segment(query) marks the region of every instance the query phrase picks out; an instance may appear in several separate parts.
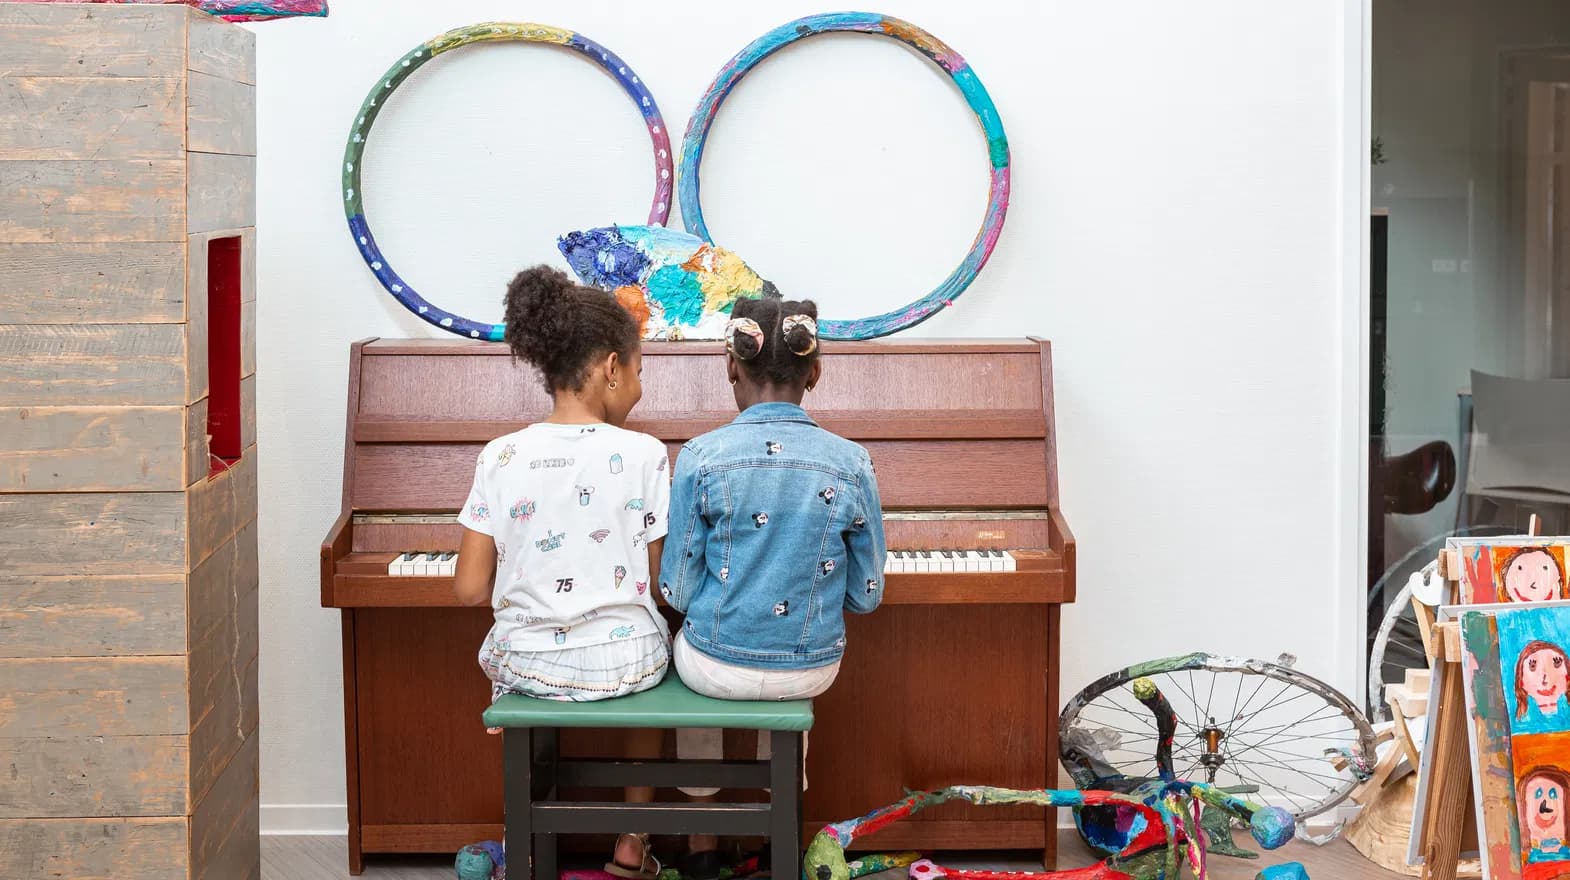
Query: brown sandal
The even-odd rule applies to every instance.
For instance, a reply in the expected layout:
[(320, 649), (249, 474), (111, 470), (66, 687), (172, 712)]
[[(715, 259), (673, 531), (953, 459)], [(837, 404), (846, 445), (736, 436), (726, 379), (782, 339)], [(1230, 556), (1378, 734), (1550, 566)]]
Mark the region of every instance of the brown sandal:
[(612, 860), (605, 865), (604, 870), (611, 875), (629, 880), (656, 880), (661, 870), (661, 865), (651, 852), (647, 834), (623, 834), (618, 836), (616, 848), (619, 849), (622, 839), (629, 837), (635, 838), (640, 844), (642, 856), (641, 864), (635, 868), (622, 865), (616, 861), (614, 850)]

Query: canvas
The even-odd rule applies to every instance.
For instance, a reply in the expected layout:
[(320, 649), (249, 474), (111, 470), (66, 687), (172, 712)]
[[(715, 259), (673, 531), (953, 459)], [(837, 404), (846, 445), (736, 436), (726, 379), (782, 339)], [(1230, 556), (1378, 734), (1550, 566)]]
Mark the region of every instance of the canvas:
[(1484, 876), (1492, 880), (1545, 880), (1570, 877), (1570, 817), (1566, 810), (1570, 792), (1570, 703), (1565, 698), (1570, 669), (1565, 646), (1570, 645), (1570, 605), (1558, 603), (1529, 608), (1501, 608), (1467, 612), (1461, 615), (1464, 681), (1470, 725), (1474, 789), (1486, 844), (1483, 855)]
[(1570, 537), (1521, 537), (1452, 538), (1447, 541), (1447, 549), (1455, 551), (1461, 564), (1459, 603), (1466, 605), (1500, 603), (1529, 603), (1570, 599), (1570, 585), (1567, 581), (1567, 558), (1570, 554)]

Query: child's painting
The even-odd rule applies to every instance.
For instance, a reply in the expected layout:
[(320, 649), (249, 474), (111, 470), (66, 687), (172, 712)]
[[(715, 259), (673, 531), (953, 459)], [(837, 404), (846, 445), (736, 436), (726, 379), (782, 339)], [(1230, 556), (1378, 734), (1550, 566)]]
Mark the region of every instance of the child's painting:
[(1446, 547), (1456, 552), (1461, 564), (1459, 605), (1502, 603), (1531, 603), (1570, 599), (1570, 586), (1567, 582), (1567, 551), (1570, 547), (1570, 538), (1521, 536), (1473, 539), (1451, 538)]
[(323, 17), (328, 14), (327, 0), (30, 0), (30, 2), (78, 2), (164, 4), (188, 5), (229, 21), (257, 21), (296, 16)]
[(1567, 686), (1570, 682), (1570, 659), (1565, 650), (1570, 644), (1570, 616), (1558, 609), (1524, 609), (1497, 615), (1500, 666), (1512, 735), (1570, 731), (1570, 704), (1567, 700)]
[(722, 339), (732, 306), (738, 298), (777, 293), (772, 284), (764, 280), (734, 253), (686, 233), (658, 226), (612, 226), (568, 233), (560, 238), (558, 246), (581, 283), (608, 291), (640, 321), (644, 339)]
[(1544, 880), (1570, 877), (1570, 819), (1565, 812), (1570, 795), (1570, 707), (1566, 697), (1568, 663), (1564, 646), (1570, 643), (1570, 603), (1555, 602), (1537, 607), (1472, 611), (1461, 615), (1464, 681), (1471, 728), (1473, 780), (1482, 824), (1484, 876), (1492, 880)]

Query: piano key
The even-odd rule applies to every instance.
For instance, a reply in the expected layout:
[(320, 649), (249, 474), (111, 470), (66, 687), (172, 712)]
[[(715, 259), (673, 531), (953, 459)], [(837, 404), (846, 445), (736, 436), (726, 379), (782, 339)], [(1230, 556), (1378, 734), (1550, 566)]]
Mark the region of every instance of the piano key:
[(983, 572), (989, 569), (980, 552), (973, 550), (963, 551), (964, 571), (971, 573)]
[(953, 551), (947, 550), (939, 550), (937, 559), (940, 572), (949, 573), (956, 571), (956, 560)]
[(458, 554), (454, 551), (449, 551), (442, 554), (439, 559), (437, 574), (443, 576), (454, 576), (456, 572), (456, 558)]
[(389, 565), (388, 574), (395, 576), (408, 576), (411, 572), (411, 566), (415, 556), (414, 552), (405, 552), (396, 557)]
[(1003, 560), (1003, 571), (1008, 572), (1012, 572), (1016, 570), (1016, 562), (1013, 556), (1006, 551), (997, 551)]

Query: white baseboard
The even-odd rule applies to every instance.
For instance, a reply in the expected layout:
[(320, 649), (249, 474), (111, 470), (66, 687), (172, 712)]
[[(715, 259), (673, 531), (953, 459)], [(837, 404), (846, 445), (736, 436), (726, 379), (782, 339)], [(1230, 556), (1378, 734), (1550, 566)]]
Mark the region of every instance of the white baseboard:
[(260, 831), (261, 835), (292, 836), (347, 836), (347, 806), (342, 804), (261, 804), (260, 809)]

